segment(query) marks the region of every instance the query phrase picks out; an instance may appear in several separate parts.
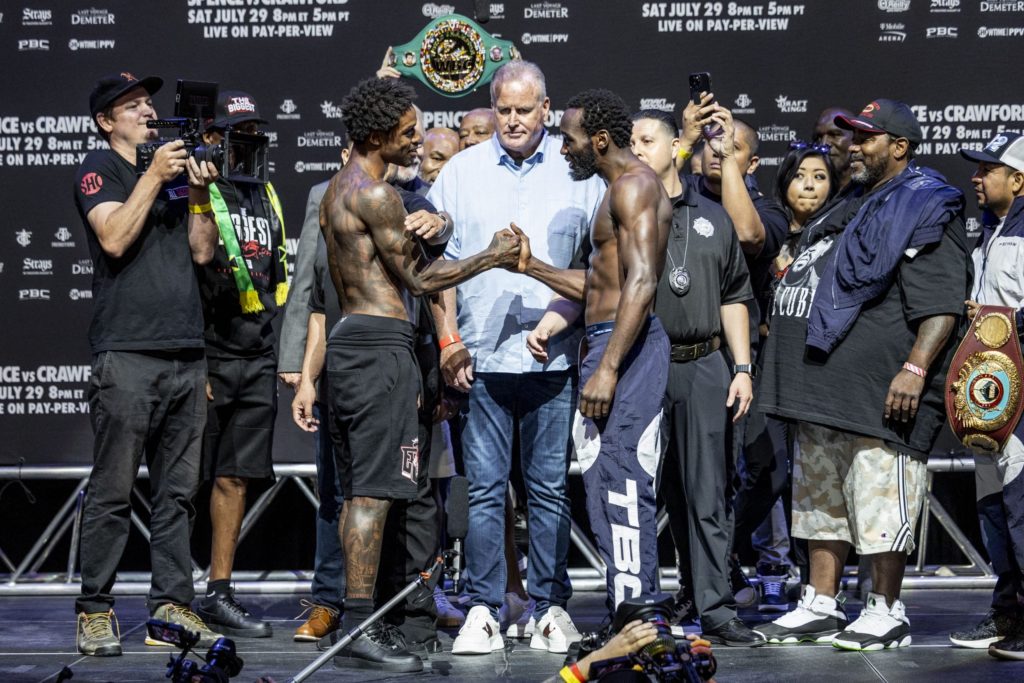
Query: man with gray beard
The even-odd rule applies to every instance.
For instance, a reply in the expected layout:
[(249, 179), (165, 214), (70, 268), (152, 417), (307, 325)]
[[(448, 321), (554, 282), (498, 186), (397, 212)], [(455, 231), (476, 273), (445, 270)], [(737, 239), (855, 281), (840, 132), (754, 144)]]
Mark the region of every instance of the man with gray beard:
[[(761, 407), (768, 414), (797, 421), (797, 449), (793, 470), (793, 536), (809, 540), (810, 580), (795, 610), (758, 629), (770, 643), (831, 642), (836, 648), (867, 651), (910, 645), (911, 635), (900, 589), (926, 485), (926, 460), (945, 418), (943, 405), (945, 373), (956, 345), (953, 333), (971, 284), (971, 269), (963, 218), (964, 196), (929, 169), (918, 167), (912, 158), (924, 135), (909, 105), (882, 98), (869, 103), (857, 116), (835, 116), (836, 125), (852, 131), (850, 184), (826, 213), (805, 227), (798, 258), (780, 280), (773, 306), (771, 331), (765, 351)], [(837, 593), (850, 546), (871, 559), (873, 587), (857, 620), (850, 622)]]

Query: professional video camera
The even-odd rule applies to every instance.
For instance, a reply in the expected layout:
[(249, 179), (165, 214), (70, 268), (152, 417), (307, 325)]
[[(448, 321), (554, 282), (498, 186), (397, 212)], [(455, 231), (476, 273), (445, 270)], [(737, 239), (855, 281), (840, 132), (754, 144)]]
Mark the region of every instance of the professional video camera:
[(647, 681), (699, 683), (711, 679), (716, 671), (716, 663), (712, 655), (691, 651), (690, 641), (677, 640), (672, 636), (670, 623), (673, 601), (671, 596), (660, 595), (647, 598), (637, 598), (625, 600), (618, 605), (610, 627), (604, 634), (587, 634), (581, 643), (581, 656), (594, 651), (601, 647), (631, 621), (640, 620), (653, 624), (657, 632), (657, 638), (637, 652), (620, 657), (594, 662), (590, 667), (590, 680), (612, 683), (624, 683), (628, 681)]
[(219, 85), (215, 83), (182, 80), (178, 79), (175, 99), (174, 118), (147, 121), (147, 127), (159, 129), (177, 128), (177, 136), (143, 143), (136, 146), (136, 172), (141, 175), (150, 167), (156, 150), (163, 145), (179, 138), (184, 142), (187, 156), (199, 162), (208, 161), (217, 168), (221, 176), (235, 182), (249, 182), (265, 184), (269, 178), (269, 163), (268, 159), (269, 137), (262, 134), (248, 134), (227, 129), (220, 144), (206, 146), (203, 141), (204, 122), (214, 118)]
[(173, 683), (193, 683), (197, 678), (203, 683), (226, 683), (231, 678), (239, 674), (243, 666), (243, 660), (237, 656), (234, 641), (224, 637), (219, 637), (209, 649), (205, 657), (205, 666), (200, 667), (195, 661), (185, 659), (186, 655), (200, 641), (200, 634), (186, 629), (182, 626), (151, 618), (147, 623), (147, 630), (150, 638), (171, 644), (181, 649), (181, 653), (176, 657), (172, 655), (168, 664), (166, 676)]

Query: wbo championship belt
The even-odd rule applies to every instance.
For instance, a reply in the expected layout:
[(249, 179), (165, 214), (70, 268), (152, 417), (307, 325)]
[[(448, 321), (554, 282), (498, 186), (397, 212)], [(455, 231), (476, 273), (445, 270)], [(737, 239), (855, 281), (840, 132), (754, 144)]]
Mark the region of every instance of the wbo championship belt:
[(970, 449), (993, 453), (1000, 452), (1020, 420), (1024, 405), (1021, 396), (1021, 372), (1024, 362), (1015, 323), (1015, 312), (1012, 308), (995, 306), (981, 306), (956, 352), (947, 374), (945, 404), (948, 419), (953, 432), (962, 443)]
[(520, 54), (512, 42), (494, 38), (472, 20), (459, 14), (451, 14), (431, 20), (414, 39), (402, 45), (394, 46), (390, 65), (403, 75), (416, 78), (439, 94), (450, 97), (463, 96), (490, 82), (498, 68), (509, 61), (520, 59)]

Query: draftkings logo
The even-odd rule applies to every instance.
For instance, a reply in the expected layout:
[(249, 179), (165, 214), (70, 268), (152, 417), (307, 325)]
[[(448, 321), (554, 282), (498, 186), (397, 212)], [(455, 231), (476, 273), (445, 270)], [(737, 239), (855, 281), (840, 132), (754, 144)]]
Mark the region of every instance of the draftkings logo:
[(785, 95), (779, 95), (775, 101), (780, 112), (785, 113), (806, 113), (807, 111), (808, 100), (794, 100)]
[(325, 101), (320, 104), (321, 111), (324, 117), (334, 119), (342, 119), (342, 114), (341, 107), (335, 104), (331, 101)]

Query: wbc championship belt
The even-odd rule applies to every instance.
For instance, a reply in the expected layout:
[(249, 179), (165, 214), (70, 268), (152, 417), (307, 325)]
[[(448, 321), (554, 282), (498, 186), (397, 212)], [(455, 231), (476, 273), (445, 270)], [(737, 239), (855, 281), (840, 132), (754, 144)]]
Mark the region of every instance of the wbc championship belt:
[(968, 448), (992, 453), (1001, 451), (1020, 419), (1024, 406), (1021, 396), (1021, 370), (1024, 365), (1015, 323), (1015, 311), (1009, 307), (981, 306), (956, 352), (947, 374), (945, 403), (948, 420), (955, 435)]
[(497, 69), (508, 61), (520, 59), (519, 51), (511, 42), (494, 38), (472, 20), (459, 14), (451, 14), (431, 20), (414, 39), (403, 45), (394, 46), (390, 65), (405, 76), (417, 78), (437, 93), (450, 97), (463, 96), (490, 82)]

